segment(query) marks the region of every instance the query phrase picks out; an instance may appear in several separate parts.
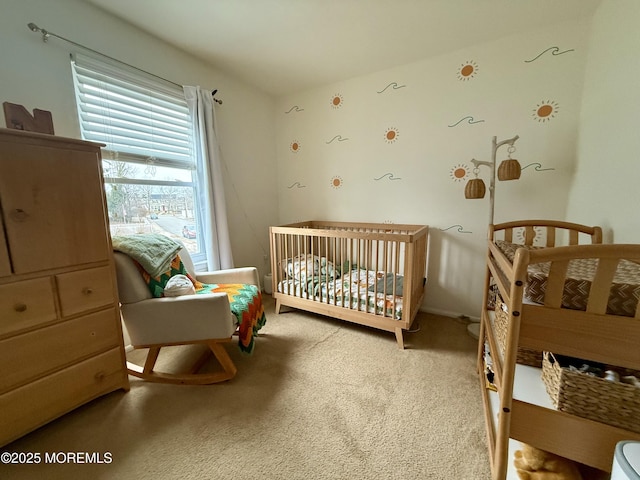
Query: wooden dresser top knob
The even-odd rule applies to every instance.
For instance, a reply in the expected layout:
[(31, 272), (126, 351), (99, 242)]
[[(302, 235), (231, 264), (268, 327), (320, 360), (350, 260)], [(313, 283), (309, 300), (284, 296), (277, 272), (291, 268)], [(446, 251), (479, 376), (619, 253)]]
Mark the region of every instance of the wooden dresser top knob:
[(10, 213), (10, 217), (15, 221), (21, 222), (26, 220), (29, 216), (28, 213), (21, 209), (17, 208)]
[(27, 310), (27, 305), (23, 303), (19, 303), (14, 305), (14, 310), (19, 313), (24, 312)]

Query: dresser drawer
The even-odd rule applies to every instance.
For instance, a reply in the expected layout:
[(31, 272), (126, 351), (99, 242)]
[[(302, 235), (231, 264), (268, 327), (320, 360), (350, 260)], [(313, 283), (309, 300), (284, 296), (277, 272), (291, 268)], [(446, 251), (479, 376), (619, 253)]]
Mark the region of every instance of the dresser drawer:
[(22, 281), (10, 284), (0, 285), (0, 336), (55, 320), (56, 314), (51, 278), (47, 277)]
[(58, 287), (61, 306), (63, 316), (69, 316), (83, 312), (88, 310), (113, 304), (115, 299), (110, 267), (100, 267), (91, 269), (83, 270), (57, 275), (56, 280)]
[(120, 349), (116, 348), (36, 381), (6, 393), (0, 396), (0, 447), (96, 397), (120, 388), (128, 389), (129, 385), (122, 359)]
[(14, 386), (25, 383), (42, 375), (96, 353), (118, 346), (120, 341), (115, 309), (109, 309), (10, 338), (0, 341), (0, 393)]

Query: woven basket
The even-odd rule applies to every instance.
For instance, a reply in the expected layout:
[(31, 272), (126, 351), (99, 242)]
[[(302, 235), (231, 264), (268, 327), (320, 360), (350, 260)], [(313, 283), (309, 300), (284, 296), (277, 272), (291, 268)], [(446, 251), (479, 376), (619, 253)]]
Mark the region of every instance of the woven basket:
[[(560, 411), (635, 432), (640, 434), (640, 388), (633, 385), (607, 380), (563, 367), (551, 352), (544, 352), (542, 371), (542, 378), (554, 406)], [(636, 376), (640, 376), (640, 372), (635, 372)]]
[(496, 301), (497, 297), (499, 294), (499, 292), (497, 284), (493, 283), (489, 286), (489, 287), (487, 299), (487, 308), (491, 310), (495, 310), (496, 306)]
[[(503, 357), (505, 353), (509, 316), (506, 306), (498, 293), (496, 297), (494, 328), (499, 346)], [(540, 368), (542, 365), (542, 360), (543, 356), (542, 351), (523, 347), (518, 347), (516, 361), (517, 363)]]

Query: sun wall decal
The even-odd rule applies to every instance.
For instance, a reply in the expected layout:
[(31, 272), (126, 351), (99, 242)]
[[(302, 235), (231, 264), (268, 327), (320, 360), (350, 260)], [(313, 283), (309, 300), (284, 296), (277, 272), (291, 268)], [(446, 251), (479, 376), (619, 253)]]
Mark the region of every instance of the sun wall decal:
[(559, 106), (557, 102), (551, 100), (547, 100), (539, 103), (533, 111), (533, 115), (534, 119), (542, 123), (544, 123), (555, 117), (559, 109)]
[(338, 189), (342, 187), (343, 185), (343, 181), (342, 177), (338, 176), (334, 176), (331, 180), (331, 185), (334, 189)]
[(467, 61), (462, 64), (458, 69), (457, 74), (459, 80), (463, 81), (467, 81), (476, 76), (479, 70), (477, 63), (473, 61)]
[[(533, 228), (533, 240), (532, 238), (534, 244), (541, 243), (544, 241), (543, 235), (543, 231), (544, 231), (542, 227), (537, 226)], [(521, 228), (515, 231), (515, 238), (519, 243), (523, 243), (526, 241), (525, 234), (525, 228)]]
[(340, 94), (336, 94), (332, 97), (331, 102), (331, 104), (332, 108), (337, 109), (341, 107), (342, 106), (344, 101), (342, 96)]
[(291, 143), (290, 146), (291, 151), (295, 153), (299, 152), (300, 148), (300, 143), (296, 140)]
[(385, 131), (385, 140), (389, 143), (394, 143), (397, 139), (399, 135), (399, 131), (395, 127), (391, 127)]
[(453, 167), (450, 172), (451, 177), (455, 182), (459, 182), (463, 181), (468, 178), (469, 174), (469, 166), (462, 164), (458, 164)]

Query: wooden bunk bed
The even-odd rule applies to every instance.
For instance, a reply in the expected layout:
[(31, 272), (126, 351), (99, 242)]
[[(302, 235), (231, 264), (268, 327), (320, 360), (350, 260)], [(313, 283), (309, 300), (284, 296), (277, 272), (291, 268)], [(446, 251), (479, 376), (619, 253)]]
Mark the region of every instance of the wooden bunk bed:
[(404, 348), (403, 332), (410, 329), (423, 299), (426, 280), (426, 265), (428, 234), (428, 226), (317, 221), (309, 221), (287, 225), (270, 227), (270, 242), (273, 296), (276, 301), (276, 314), (285, 305), (395, 333), (399, 348)]
[[(637, 305), (640, 294), (640, 245), (602, 244), (601, 228), (556, 221), (532, 220), (490, 225), (489, 233), (486, 279), (478, 351), (478, 367), (483, 395), (492, 474), (493, 479), (517, 478), (513, 466), (513, 452), (522, 442), (576, 461), (599, 472), (610, 471), (616, 442), (623, 440), (640, 440), (640, 422), (631, 429), (621, 428), (556, 409), (541, 378), (541, 368), (518, 364), (518, 349), (539, 350), (640, 371), (640, 310)], [(500, 343), (496, 329), (493, 293), (504, 303), (508, 320), (505, 339)], [(493, 385), (487, 381), (487, 363), (491, 364)], [(616, 301), (618, 289), (624, 291), (625, 301)]]

